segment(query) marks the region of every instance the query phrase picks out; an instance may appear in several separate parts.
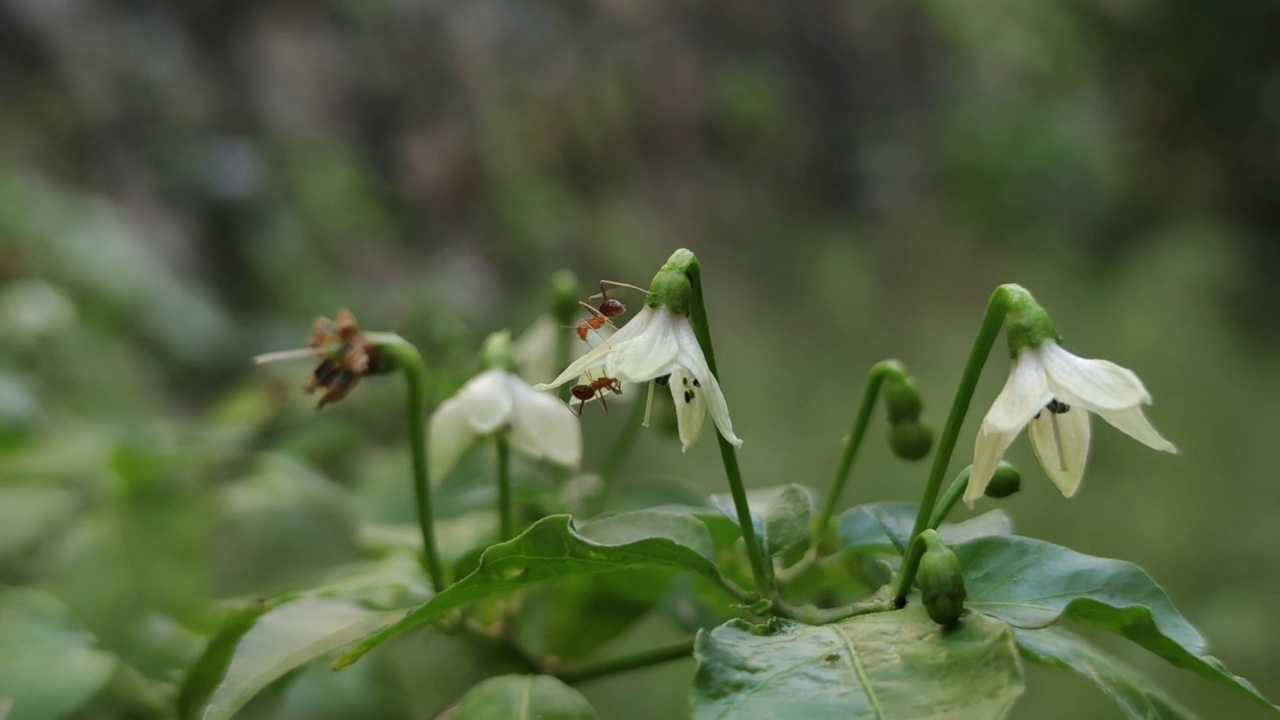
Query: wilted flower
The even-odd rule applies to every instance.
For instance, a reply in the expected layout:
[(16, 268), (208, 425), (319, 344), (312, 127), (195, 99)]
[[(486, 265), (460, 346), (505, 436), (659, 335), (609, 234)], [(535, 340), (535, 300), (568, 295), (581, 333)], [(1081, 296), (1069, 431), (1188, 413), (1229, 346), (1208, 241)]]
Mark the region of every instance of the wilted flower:
[(365, 375), (378, 372), (379, 351), (375, 344), (362, 334), (352, 313), (343, 308), (334, 322), (322, 316), (314, 321), (311, 338), (306, 348), (274, 352), (257, 356), (253, 359), (259, 364), (308, 357), (315, 358), (317, 363), (304, 387), (308, 394), (322, 387), (325, 391), (318, 402), (318, 408), (345, 398)]
[(1080, 484), (1087, 458), (1090, 438), (1090, 412), (1133, 438), (1154, 449), (1174, 453), (1177, 449), (1151, 426), (1140, 407), (1153, 401), (1138, 377), (1130, 370), (1104, 360), (1079, 358), (1061, 347), (1055, 340), (1045, 339), (1040, 344), (1019, 349), (1005, 385), (985, 417), (976, 440), (973, 468), (964, 498), (969, 507), (982, 495), (1005, 451), (1024, 427), (1028, 427), (1031, 443), (1040, 464), (1065, 497), (1072, 497)]

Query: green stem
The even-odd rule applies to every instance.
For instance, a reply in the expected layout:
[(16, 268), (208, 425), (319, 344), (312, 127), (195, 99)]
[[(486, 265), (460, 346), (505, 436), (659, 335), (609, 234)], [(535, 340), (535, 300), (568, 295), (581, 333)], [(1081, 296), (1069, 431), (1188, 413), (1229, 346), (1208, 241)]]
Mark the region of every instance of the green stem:
[(1002, 285), (993, 292), (966, 364), (942, 434), (913, 528), (906, 558), (893, 586), (894, 602), (897, 607), (905, 607), (907, 595), (924, 551), (915, 541), (917, 536), (926, 529), (962, 425), (984, 365), (1016, 293), (1026, 294), (1025, 290), (1015, 285)]
[(500, 540), (504, 542), (514, 537), (514, 507), (511, 484), (510, 471), (510, 453), (509, 444), (502, 434), (498, 433), (494, 435), (497, 457), (498, 500), (500, 524)]
[[(763, 597), (770, 597), (774, 594), (772, 588), (772, 575), (764, 557), (762, 548), (757, 540), (744, 484), (734, 448), (717, 429), (716, 435), (725, 472), (727, 477), (757, 590)], [(693, 259), (688, 268), (687, 275), (691, 288), (691, 299), (690, 318), (695, 335), (703, 351), (710, 372), (719, 380), (719, 376), (712, 343), (702, 289), (699, 263)]]
[(888, 611), (895, 607), (888, 597), (875, 596), (866, 600), (835, 608), (823, 609), (812, 606), (795, 607), (779, 601), (774, 603), (773, 610), (775, 614), (812, 625), (822, 625), (857, 616)]
[[(600, 472), (600, 476), (607, 482), (614, 479), (632, 448), (638, 436), (645, 409), (645, 402), (637, 398), (633, 403), (632, 410), (623, 427), (610, 449)], [(640, 386), (641, 393), (645, 390), (644, 386)]]
[(448, 587), (438, 552), (434, 530), (430, 488), (427, 471), (428, 465), (425, 398), (426, 368), (420, 353), (412, 344), (397, 335), (386, 333), (367, 333), (368, 337), (385, 357), (388, 366), (401, 371), (406, 379), (409, 436), (412, 458), (417, 513), (424, 552), (424, 563), (434, 589), (437, 593)]
[(560, 679), (569, 684), (579, 683), (605, 676), (642, 668), (667, 662), (691, 657), (694, 647), (694, 639), (690, 638), (670, 645), (640, 651), (625, 656), (567, 667), (555, 673)]
[(932, 512), (928, 522), (927, 528), (936, 530), (945, 520), (947, 516), (964, 494), (972, 469), (972, 464), (961, 471), (956, 477), (939, 503)]
[(825, 535), (869, 424), (884, 377), (891, 375), (905, 376), (905, 368), (897, 360), (885, 360), (875, 364), (868, 374), (865, 389), (846, 444), (845, 449), (821, 513), (816, 519), (812, 529), (812, 548), (816, 551)]

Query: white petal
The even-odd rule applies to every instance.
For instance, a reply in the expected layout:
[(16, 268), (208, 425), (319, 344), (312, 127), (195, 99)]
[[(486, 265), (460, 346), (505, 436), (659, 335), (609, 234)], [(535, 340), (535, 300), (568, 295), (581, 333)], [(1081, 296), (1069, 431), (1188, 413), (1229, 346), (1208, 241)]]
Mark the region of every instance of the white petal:
[(965, 503), (971, 510), (974, 506), (974, 501), (982, 496), (1006, 450), (1016, 437), (1020, 429), (1009, 432), (988, 431), (985, 422), (976, 439), (972, 469), (963, 499)]
[(533, 380), (542, 381), (554, 377), (556, 370), (556, 354), (558, 343), (570, 330), (559, 326), (552, 317), (542, 316), (529, 326), (512, 344), (512, 355), (521, 376)]
[(681, 325), (688, 326), (688, 317), (678, 316), (664, 308), (654, 309), (645, 308), (650, 314), (650, 318), (642, 332), (626, 338), (619, 338), (623, 331), (614, 334), (608, 342), (615, 350), (606, 359), (606, 375), (627, 382), (645, 382), (671, 371), (671, 365), (679, 350), (676, 334), (677, 327)]
[(707, 413), (707, 405), (703, 389), (704, 385), (683, 368), (672, 372), (668, 383), (676, 409), (678, 430), (682, 445), (682, 451), (686, 451), (699, 438)]
[(533, 458), (546, 458), (558, 464), (570, 467), (577, 467), (581, 460), (582, 450), (581, 429), (577, 416), (554, 395), (536, 391), (521, 382), (515, 393), (515, 409), (509, 439), (514, 448)]
[(1050, 340), (1037, 349), (1055, 397), (1069, 405), (1080, 405), (1089, 410), (1117, 410), (1151, 403), (1151, 398), (1139, 378), (1132, 371), (1107, 361), (1081, 358), (1070, 353)]
[(466, 410), (472, 429), (481, 435), (493, 432), (509, 421), (512, 413), (514, 400), (511, 380), (522, 382), (506, 371), (494, 369), (486, 371), (472, 379), (463, 387), (458, 396)]
[(1149, 422), (1139, 406), (1126, 409), (1117, 411), (1098, 411), (1098, 415), (1110, 424), (1136, 440), (1154, 449), (1177, 454), (1177, 448), (1159, 434)]
[(606, 340), (597, 345), (573, 362), (550, 383), (534, 385), (534, 389), (540, 391), (557, 387), (588, 372), (594, 372), (605, 365), (609, 357), (620, 347), (630, 340), (643, 336), (654, 318), (654, 311), (647, 307), (641, 310), (624, 326)]
[(1018, 433), (1053, 397), (1037, 353), (1031, 350), (1023, 350), (1014, 361), (1007, 381), (984, 418), (982, 428), (987, 433)]
[(460, 395), (449, 399), (442, 403), (431, 416), (428, 429), (428, 439), (429, 461), (428, 474), (432, 483), (438, 483), (454, 466), (475, 440), (476, 434), (471, 426), (463, 399)]
[(1071, 408), (1067, 412), (1055, 414), (1046, 409), (1030, 423), (1028, 433), (1037, 458), (1048, 476), (1066, 498), (1072, 497), (1080, 485), (1087, 460), (1090, 441), (1090, 430), (1089, 413), (1082, 408)]
[(702, 387), (694, 389), (699, 390), (705, 402), (706, 408), (722, 436), (734, 446), (742, 446), (742, 440), (735, 435), (725, 399), (717, 380), (708, 367), (703, 352), (689, 323), (686, 321), (676, 326), (676, 336), (680, 350), (676, 359)]

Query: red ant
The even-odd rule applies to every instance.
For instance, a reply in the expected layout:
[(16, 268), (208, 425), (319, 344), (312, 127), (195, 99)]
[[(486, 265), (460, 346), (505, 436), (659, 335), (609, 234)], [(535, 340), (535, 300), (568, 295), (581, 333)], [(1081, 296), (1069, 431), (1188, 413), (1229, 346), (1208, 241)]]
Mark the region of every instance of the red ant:
[(611, 319), (625, 314), (626, 308), (622, 302), (614, 298), (609, 298), (605, 289), (606, 284), (617, 287), (626, 287), (644, 291), (643, 289), (633, 285), (620, 282), (601, 280), (600, 285), (601, 292), (597, 295), (593, 295), (588, 299), (604, 298), (599, 307), (594, 307), (583, 301), (579, 301), (580, 305), (591, 313), (591, 317), (586, 318), (577, 325), (575, 329), (580, 339), (585, 342), (590, 331), (594, 330), (598, 331), (606, 324), (612, 325)]
[(608, 390), (618, 395), (622, 394), (622, 389), (620, 380), (606, 376), (602, 376), (586, 384), (579, 384), (572, 386), (570, 391), (573, 397), (580, 400), (576, 415), (580, 417), (587, 401), (598, 396), (604, 411), (608, 412), (604, 391)]

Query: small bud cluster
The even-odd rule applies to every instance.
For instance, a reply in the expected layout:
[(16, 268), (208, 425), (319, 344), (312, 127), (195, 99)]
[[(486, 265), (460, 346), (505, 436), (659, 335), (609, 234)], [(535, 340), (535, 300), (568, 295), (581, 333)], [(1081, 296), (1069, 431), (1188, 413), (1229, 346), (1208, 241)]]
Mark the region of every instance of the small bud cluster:
[(894, 453), (903, 459), (916, 460), (926, 457), (932, 446), (932, 429), (920, 419), (923, 407), (919, 391), (913, 381), (904, 374), (895, 374), (886, 377), (883, 392), (888, 414), (890, 446)]

